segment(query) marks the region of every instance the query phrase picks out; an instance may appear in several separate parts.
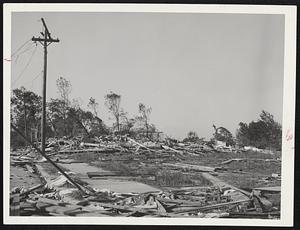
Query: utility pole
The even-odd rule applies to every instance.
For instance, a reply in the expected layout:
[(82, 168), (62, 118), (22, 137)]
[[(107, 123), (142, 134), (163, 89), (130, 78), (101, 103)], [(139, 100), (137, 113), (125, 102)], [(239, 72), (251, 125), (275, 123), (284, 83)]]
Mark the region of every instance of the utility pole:
[(45, 139), (46, 119), (46, 87), (47, 67), (47, 47), (53, 42), (59, 42), (59, 39), (52, 39), (49, 31), (43, 18), (41, 18), (44, 28), (44, 32), (41, 32), (42, 38), (40, 37), (37, 38), (35, 37), (32, 38), (32, 41), (39, 42), (43, 46), (44, 50), (44, 62), (43, 81), (43, 86), (42, 105), (42, 110), (41, 129), (41, 138), (42, 146), (41, 150), (44, 155), (45, 153)]
[(24, 113), (24, 131), (25, 131), (24, 133), (27, 138), (27, 120), (26, 105), (26, 93), (24, 90), (23, 95), (23, 99)]

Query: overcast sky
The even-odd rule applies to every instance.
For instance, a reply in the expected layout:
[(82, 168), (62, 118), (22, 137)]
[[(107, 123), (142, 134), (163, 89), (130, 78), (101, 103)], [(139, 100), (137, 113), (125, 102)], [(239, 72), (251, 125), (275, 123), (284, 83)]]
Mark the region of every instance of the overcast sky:
[[(200, 137), (211, 138), (213, 131), (212, 124), (225, 127), (235, 134), (239, 121), (250, 122), (258, 119), (259, 113), (264, 109), (274, 115), (276, 120), (281, 123), (282, 115), (283, 91), (284, 22), (284, 16), (275, 15), (224, 14), (148, 13), (12, 13), (12, 52), (34, 36), (38, 36), (42, 28), (40, 18), (44, 17), (53, 38), (59, 37), (60, 42), (51, 44), (48, 48), (47, 99), (58, 97), (55, 81), (61, 76), (71, 81), (72, 87), (71, 98), (79, 99), (85, 109), (90, 97), (94, 97), (100, 105), (99, 112), (101, 118), (109, 124), (111, 123), (107, 109), (104, 105), (104, 95), (112, 91), (122, 95), (121, 106), (132, 116), (137, 115), (139, 102), (152, 107), (151, 121), (158, 129), (175, 138), (184, 138), (189, 130), (196, 131)], [(39, 43), (34, 54), (34, 48), (30, 49), (18, 57), (15, 55), (12, 59), (12, 88), (23, 86), (41, 95), (43, 60), (43, 49)], [(27, 68), (23, 71), (32, 54), (32, 58)]]

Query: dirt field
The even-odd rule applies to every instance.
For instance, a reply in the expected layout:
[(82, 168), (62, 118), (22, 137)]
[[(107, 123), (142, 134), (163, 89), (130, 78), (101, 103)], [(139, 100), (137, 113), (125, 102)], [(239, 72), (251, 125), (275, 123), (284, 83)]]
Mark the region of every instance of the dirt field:
[(19, 166), (11, 166), (10, 169), (10, 190), (17, 187), (22, 188), (29, 188), (34, 186), (40, 183), (40, 179), (38, 176), (38, 175), (31, 173), (25, 168), (27, 167)]
[(228, 183), (241, 188), (249, 189), (257, 187), (270, 186), (279, 186), (281, 181), (270, 176), (275, 173), (280, 175), (281, 171), (280, 155), (260, 154), (254, 152), (234, 153), (226, 153), (214, 152), (196, 156), (187, 156), (183, 159), (170, 158), (166, 159), (152, 158), (130, 153), (121, 153), (109, 154), (97, 153), (75, 154), (70, 155), (71, 158), (84, 162), (97, 167), (118, 173), (123, 176), (133, 176), (137, 181), (141, 181), (148, 184), (160, 187), (168, 186), (168, 187), (208, 185), (208, 182), (203, 179), (200, 172), (190, 171), (175, 169), (163, 165), (164, 162), (173, 163), (179, 162), (194, 165), (199, 165), (215, 167), (219, 167), (221, 162), (231, 159), (242, 159), (242, 161), (236, 162), (235, 161), (221, 166), (224, 168), (219, 172), (214, 174)]

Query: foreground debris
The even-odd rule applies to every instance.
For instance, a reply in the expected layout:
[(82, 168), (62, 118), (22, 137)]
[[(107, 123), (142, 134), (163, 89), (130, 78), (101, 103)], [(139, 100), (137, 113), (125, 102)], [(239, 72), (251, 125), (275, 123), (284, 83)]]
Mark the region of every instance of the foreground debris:
[(279, 216), (279, 211), (270, 204), (265, 201), (262, 202), (260, 195), (254, 193), (246, 194), (242, 191), (231, 186), (225, 183), (218, 186), (187, 188), (169, 190), (139, 194), (133, 193), (124, 194), (106, 190), (100, 190), (94, 189), (92, 194), (88, 195), (82, 195), (78, 189), (64, 181), (60, 176), (42, 187), (39, 185), (25, 192), (20, 193), (16, 190), (12, 191), (11, 202), (11, 215), (24, 215), (59, 216), (63, 215), (74, 216), (142, 216), (165, 217), (182, 217), (186, 216), (193, 217), (231, 217), (238, 214), (243, 218), (266, 214), (266, 218), (274, 218)]
[[(16, 187), (11, 189), (11, 215), (17, 215), (28, 216), (32, 215), (47, 216), (116, 216), (149, 217), (184, 217), (207, 218), (280, 218), (280, 205), (271, 202), (269, 194), (274, 195), (280, 194), (280, 186), (274, 187), (256, 187), (242, 189), (223, 181), (219, 176), (224, 172), (242, 174), (246, 172), (231, 169), (232, 164), (250, 164), (251, 159), (232, 158), (217, 162), (213, 165), (205, 165), (204, 159), (201, 165), (186, 161), (198, 157), (206, 158), (210, 154), (217, 153), (214, 148), (204, 144), (156, 142), (136, 140), (126, 136), (109, 135), (100, 137), (91, 138), (87, 141), (80, 137), (69, 139), (65, 138), (61, 139), (51, 138), (47, 139), (47, 156), (38, 157), (38, 149), (29, 147), (11, 154), (11, 166), (21, 168), (34, 175), (39, 175), (41, 182), (29, 187)], [(95, 154), (94, 162), (113, 162), (113, 158), (119, 162), (128, 162), (135, 165), (131, 170), (139, 170), (139, 177), (146, 178), (148, 182), (159, 179), (160, 174), (155, 172), (159, 169), (175, 175), (191, 175), (203, 178), (207, 183), (202, 185), (184, 186), (179, 187), (157, 186), (157, 191), (138, 193), (134, 191), (128, 193), (112, 191), (105, 188), (92, 187), (87, 181), (114, 177), (127, 176), (127, 180), (131, 180), (129, 176), (138, 175), (128, 171), (126, 176), (117, 170), (96, 172), (87, 171), (85, 176), (79, 178), (77, 174), (60, 167), (64, 165), (74, 165), (83, 161), (73, 156)], [(55, 174), (47, 171), (45, 167), (49, 159), (59, 172)], [(280, 181), (280, 175), (273, 172), (269, 179), (261, 178), (266, 182)], [(267, 163), (273, 162), (280, 163), (280, 159), (264, 159), (260, 161)], [(147, 168), (152, 169), (153, 173), (144, 171)]]

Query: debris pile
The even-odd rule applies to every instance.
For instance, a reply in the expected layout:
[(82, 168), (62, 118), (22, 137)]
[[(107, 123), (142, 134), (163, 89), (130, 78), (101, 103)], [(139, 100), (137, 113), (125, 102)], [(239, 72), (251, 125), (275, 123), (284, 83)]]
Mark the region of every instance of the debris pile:
[[(130, 193), (125, 194), (113, 192), (103, 189), (101, 190), (93, 189), (90, 194), (82, 194), (75, 188), (54, 189), (62, 185), (60, 176), (51, 184), (41, 187), (41, 185), (35, 187), (26, 192), (21, 192), (16, 190), (12, 191), (11, 202), (11, 215), (16, 214), (27, 216), (33, 215), (50, 216), (130, 216), (139, 217), (143, 216), (164, 217), (182, 217), (187, 216), (192, 217), (213, 218), (230, 217), (238, 214), (242, 217), (246, 218), (255, 214), (260, 214), (266, 218), (275, 218), (279, 216), (278, 209), (274, 208), (271, 203), (266, 200), (262, 201), (257, 191), (252, 193), (248, 196), (237, 190), (230, 188), (232, 187), (221, 188), (217, 186), (190, 188), (184, 188), (166, 191), (160, 191), (140, 194)], [(19, 201), (19, 210), (16, 212), (16, 205)]]
[[(206, 144), (158, 142), (136, 140), (125, 135), (109, 135), (87, 139), (79, 137), (69, 139), (65, 138), (48, 138), (47, 143), (47, 156), (41, 157), (36, 149), (29, 147), (11, 153), (11, 167), (21, 167), (29, 173), (39, 175), (40, 183), (30, 187), (15, 187), (11, 189), (10, 210), (10, 215), (33, 216), (113, 216), (152, 217), (185, 217), (208, 218), (280, 218), (280, 204), (272, 203), (269, 198), (275, 195), (280, 196), (280, 190), (276, 187), (269, 188), (261, 187), (245, 190), (226, 183), (217, 177), (219, 173), (226, 172), (231, 164), (240, 164), (249, 162), (249, 159), (241, 158), (233, 158), (220, 161), (214, 166), (195, 164), (185, 159), (204, 159), (211, 153), (216, 153), (214, 149)], [(171, 172), (179, 172), (183, 175), (195, 175), (203, 177), (209, 184), (176, 187), (160, 186), (155, 191), (147, 192), (118, 192), (102, 187), (93, 187), (91, 182), (105, 180), (105, 178), (125, 176), (115, 171), (101, 171), (95, 172), (86, 170), (79, 178), (77, 174), (63, 168), (64, 164), (75, 165), (80, 162), (70, 156), (81, 154), (99, 154), (93, 162), (119, 161), (128, 162), (137, 162), (129, 170), (140, 170), (140, 175), (143, 175), (143, 169), (150, 168), (155, 172), (161, 169)], [(59, 173), (46, 172), (45, 168), (49, 161), (48, 157), (52, 157), (54, 164), (61, 169)], [(262, 178), (263, 181), (280, 180), (280, 174), (273, 173), (270, 177)], [(156, 180), (158, 173), (144, 172), (148, 179)], [(273, 163), (267, 159), (262, 159), (266, 163)], [(127, 180), (131, 180), (127, 174)]]

